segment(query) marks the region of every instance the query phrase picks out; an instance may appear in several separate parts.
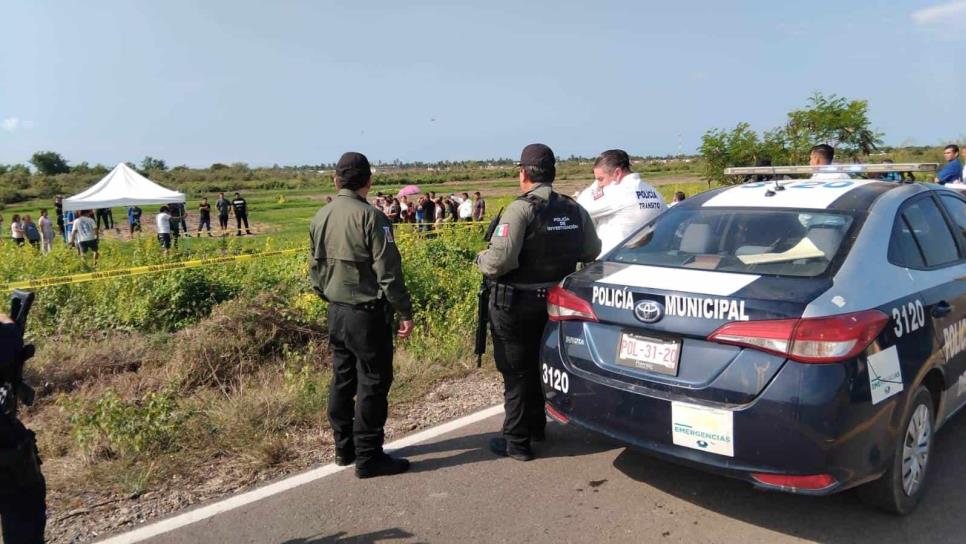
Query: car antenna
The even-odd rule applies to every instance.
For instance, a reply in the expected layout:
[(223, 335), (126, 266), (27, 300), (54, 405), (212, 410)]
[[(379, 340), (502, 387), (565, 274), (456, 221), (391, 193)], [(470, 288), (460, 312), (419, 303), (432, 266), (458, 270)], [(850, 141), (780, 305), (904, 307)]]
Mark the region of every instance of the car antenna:
[(785, 187), (781, 184), (779, 179), (777, 176), (774, 180), (774, 185), (766, 190), (765, 195), (767, 197), (775, 196), (777, 191), (784, 191)]

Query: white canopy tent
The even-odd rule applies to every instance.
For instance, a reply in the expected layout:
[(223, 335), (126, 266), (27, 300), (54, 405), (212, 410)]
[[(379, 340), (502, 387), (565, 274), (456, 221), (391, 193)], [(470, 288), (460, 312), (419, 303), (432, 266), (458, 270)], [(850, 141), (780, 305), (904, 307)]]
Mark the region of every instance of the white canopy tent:
[(84, 191), (63, 200), (63, 207), (64, 211), (120, 207), (124, 207), (140, 204), (154, 204), (183, 203), (187, 200), (183, 193), (167, 189), (149, 180), (132, 169), (122, 162), (96, 184)]

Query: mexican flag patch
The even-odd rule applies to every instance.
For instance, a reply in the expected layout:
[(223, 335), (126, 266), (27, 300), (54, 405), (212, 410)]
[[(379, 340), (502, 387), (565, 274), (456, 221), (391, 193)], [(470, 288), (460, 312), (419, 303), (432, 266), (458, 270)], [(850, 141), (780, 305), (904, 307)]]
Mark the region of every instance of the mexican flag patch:
[(504, 237), (508, 236), (509, 232), (509, 224), (499, 224), (494, 232), (494, 237)]

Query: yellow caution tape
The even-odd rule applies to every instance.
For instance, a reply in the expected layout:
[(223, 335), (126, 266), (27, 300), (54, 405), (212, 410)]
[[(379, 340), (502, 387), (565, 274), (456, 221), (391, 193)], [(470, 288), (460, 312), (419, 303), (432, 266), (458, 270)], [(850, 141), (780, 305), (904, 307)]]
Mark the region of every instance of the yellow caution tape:
[(200, 259), (152, 265), (148, 265), (129, 268), (77, 274), (64, 276), (56, 276), (5, 283), (0, 283), (0, 292), (5, 292), (17, 289), (34, 289), (43, 287), (72, 284), (114, 278), (156, 273), (173, 270), (195, 268), (229, 262), (246, 261), (264, 257), (296, 254), (305, 251), (304, 249), (287, 249), (253, 254), (242, 254), (238, 255), (205, 259)]

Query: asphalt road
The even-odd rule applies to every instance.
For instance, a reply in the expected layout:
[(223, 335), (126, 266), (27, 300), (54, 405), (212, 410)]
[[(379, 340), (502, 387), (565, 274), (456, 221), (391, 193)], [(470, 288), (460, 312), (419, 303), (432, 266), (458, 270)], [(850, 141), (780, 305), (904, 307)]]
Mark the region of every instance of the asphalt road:
[(454, 542), (652, 542), (766, 543), (787, 542), (965, 542), (962, 513), (966, 510), (966, 472), (962, 452), (966, 444), (966, 417), (955, 420), (940, 433), (931, 469), (929, 491), (918, 511), (908, 518), (893, 518), (863, 505), (852, 491), (823, 499), (759, 492), (744, 483), (663, 462), (577, 429), (550, 424), (548, 442), (537, 446), (537, 460), (526, 463), (491, 456), (484, 445), (501, 423), (498, 415), (401, 451), (414, 462), (410, 474), (360, 481), (347, 470), (148, 540), (153, 544), (198, 543), (279, 543), (294, 544)]

